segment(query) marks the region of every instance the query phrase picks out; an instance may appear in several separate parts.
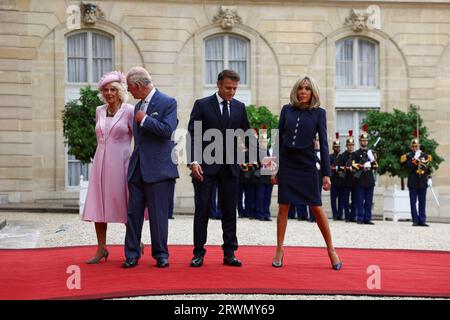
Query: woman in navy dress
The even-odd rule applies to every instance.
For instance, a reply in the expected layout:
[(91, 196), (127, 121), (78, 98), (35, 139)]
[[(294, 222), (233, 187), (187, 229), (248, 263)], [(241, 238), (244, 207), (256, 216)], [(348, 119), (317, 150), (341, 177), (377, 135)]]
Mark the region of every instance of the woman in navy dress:
[(301, 204), (310, 206), (327, 246), (328, 253), (333, 269), (339, 270), (342, 265), (333, 245), (327, 217), (322, 207), (320, 187), (316, 165), (316, 156), (314, 150), (314, 140), (317, 133), (320, 141), (321, 165), (323, 188), (326, 192), (331, 189), (330, 174), (330, 167), (328, 149), (326, 121), (326, 111), (320, 107), (320, 99), (317, 85), (311, 77), (306, 76), (298, 80), (291, 91), (290, 104), (283, 106), (280, 114), (278, 132), (278, 144), (279, 160), (279, 171), (272, 177), (273, 183), (278, 183), (278, 196), (279, 210), (277, 220), (277, 249), (272, 263), (273, 267), (281, 267), (283, 263), (283, 246), (288, 218), (289, 204)]

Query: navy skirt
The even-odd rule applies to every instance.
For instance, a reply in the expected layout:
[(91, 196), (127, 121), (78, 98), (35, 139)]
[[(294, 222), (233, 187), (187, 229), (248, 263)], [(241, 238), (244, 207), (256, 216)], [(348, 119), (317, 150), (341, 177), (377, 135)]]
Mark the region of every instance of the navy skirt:
[(318, 206), (322, 205), (318, 171), (316, 167), (316, 160), (313, 147), (305, 149), (300, 149), (292, 148), (282, 145), (280, 152), (278, 178), (278, 204), (293, 204), (297, 205), (301, 204), (305, 205)]

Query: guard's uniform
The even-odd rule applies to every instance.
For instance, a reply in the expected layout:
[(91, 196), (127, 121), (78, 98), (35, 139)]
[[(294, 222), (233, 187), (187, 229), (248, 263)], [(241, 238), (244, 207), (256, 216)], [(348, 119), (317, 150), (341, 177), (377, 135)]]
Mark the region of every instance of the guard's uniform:
[[(353, 178), (353, 172), (354, 168), (352, 166), (354, 152), (349, 152), (349, 150), (345, 150), (339, 157), (337, 163), (337, 172), (340, 179), (340, 182), (342, 193), (341, 201), (338, 204), (338, 216), (344, 216), (346, 222), (356, 222), (356, 206), (357, 202), (355, 197), (356, 193), (356, 185)], [(350, 145), (354, 145), (354, 141), (350, 129), (349, 136), (346, 141), (347, 149)], [(351, 197), (351, 207), (350, 204), (350, 195)]]
[[(412, 221), (413, 221), (413, 225), (426, 226), (426, 194), (431, 172), (431, 163), (432, 159), (431, 155), (421, 152), (419, 156), (415, 158), (415, 152), (411, 151), (411, 152), (402, 156), (400, 160), (402, 163), (406, 163), (408, 171), (408, 185), (410, 201)], [(411, 144), (412, 146), (415, 142), (418, 146), (418, 141), (413, 140)], [(418, 202), (418, 211), (417, 208), (417, 200)]]
[[(371, 220), (372, 218), (372, 209), (374, 189), (375, 185), (374, 170), (376, 170), (376, 163), (370, 161), (368, 155), (368, 149), (360, 149), (355, 152), (353, 159), (353, 166), (356, 170), (354, 174), (355, 184), (356, 182), (356, 195), (355, 195), (357, 203), (356, 207), (357, 209), (357, 223), (372, 224)], [(371, 167), (365, 167), (364, 165), (369, 162)]]
[[(342, 185), (342, 180), (339, 176), (338, 172), (339, 166), (339, 161), (340, 153), (336, 152), (330, 155), (331, 175), (331, 186), (330, 195), (331, 205), (333, 220), (343, 220), (342, 215), (342, 210), (340, 213), (338, 208), (343, 206), (341, 204), (343, 196)], [(333, 149), (339, 145), (339, 140), (336, 140), (333, 144)]]

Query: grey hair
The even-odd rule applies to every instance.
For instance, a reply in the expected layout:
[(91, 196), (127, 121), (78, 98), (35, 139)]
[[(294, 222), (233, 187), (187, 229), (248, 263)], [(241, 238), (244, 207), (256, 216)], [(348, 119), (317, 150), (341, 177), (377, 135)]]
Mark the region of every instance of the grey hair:
[(142, 67), (138, 66), (135, 66), (130, 69), (127, 74), (127, 78), (130, 83), (134, 85), (138, 83), (144, 86), (144, 87), (148, 87), (152, 84), (152, 80), (150, 75), (146, 69)]
[[(121, 103), (125, 103), (128, 101), (128, 97), (129, 97), (125, 86), (120, 83), (116, 81), (109, 83), (113, 87), (117, 89), (118, 93), (119, 99), (121, 102)], [(103, 91), (104, 90), (100, 89), (99, 97), (105, 104), (106, 102), (106, 100), (103, 95)]]
[(314, 109), (319, 107), (320, 105), (319, 89), (317, 84), (315, 80), (311, 77), (306, 75), (307, 76), (300, 77), (298, 81), (296, 82), (291, 91), (290, 98), (290, 102), (292, 106), (300, 108), (300, 102), (298, 98), (298, 91), (300, 87), (304, 82), (308, 83), (311, 89), (312, 94), (310, 104), (308, 108), (309, 109)]

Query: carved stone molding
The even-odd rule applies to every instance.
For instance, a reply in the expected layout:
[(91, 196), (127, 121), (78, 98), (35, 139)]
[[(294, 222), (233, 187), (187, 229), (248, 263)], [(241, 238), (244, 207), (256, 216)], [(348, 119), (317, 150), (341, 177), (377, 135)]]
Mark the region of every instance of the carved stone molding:
[(379, 7), (375, 5), (371, 5), (365, 10), (351, 9), (349, 16), (345, 18), (344, 25), (350, 26), (354, 32), (361, 32), (368, 29), (381, 29), (381, 16)]
[(81, 3), (80, 8), (82, 20), (85, 25), (94, 25), (97, 21), (98, 19), (103, 18), (104, 18), (104, 13), (103, 13), (98, 5), (90, 3)]
[(222, 29), (227, 30), (231, 30), (237, 23), (241, 23), (242, 21), (241, 17), (238, 16), (237, 11), (237, 7), (233, 6), (221, 6), (217, 15), (213, 17), (213, 23), (220, 23)]
[(345, 18), (345, 21), (344, 25), (350, 26), (354, 32), (360, 32), (364, 30), (364, 29), (368, 29), (367, 23), (368, 17), (371, 15), (365, 11), (361, 10), (351, 9), (350, 14), (349, 16)]

